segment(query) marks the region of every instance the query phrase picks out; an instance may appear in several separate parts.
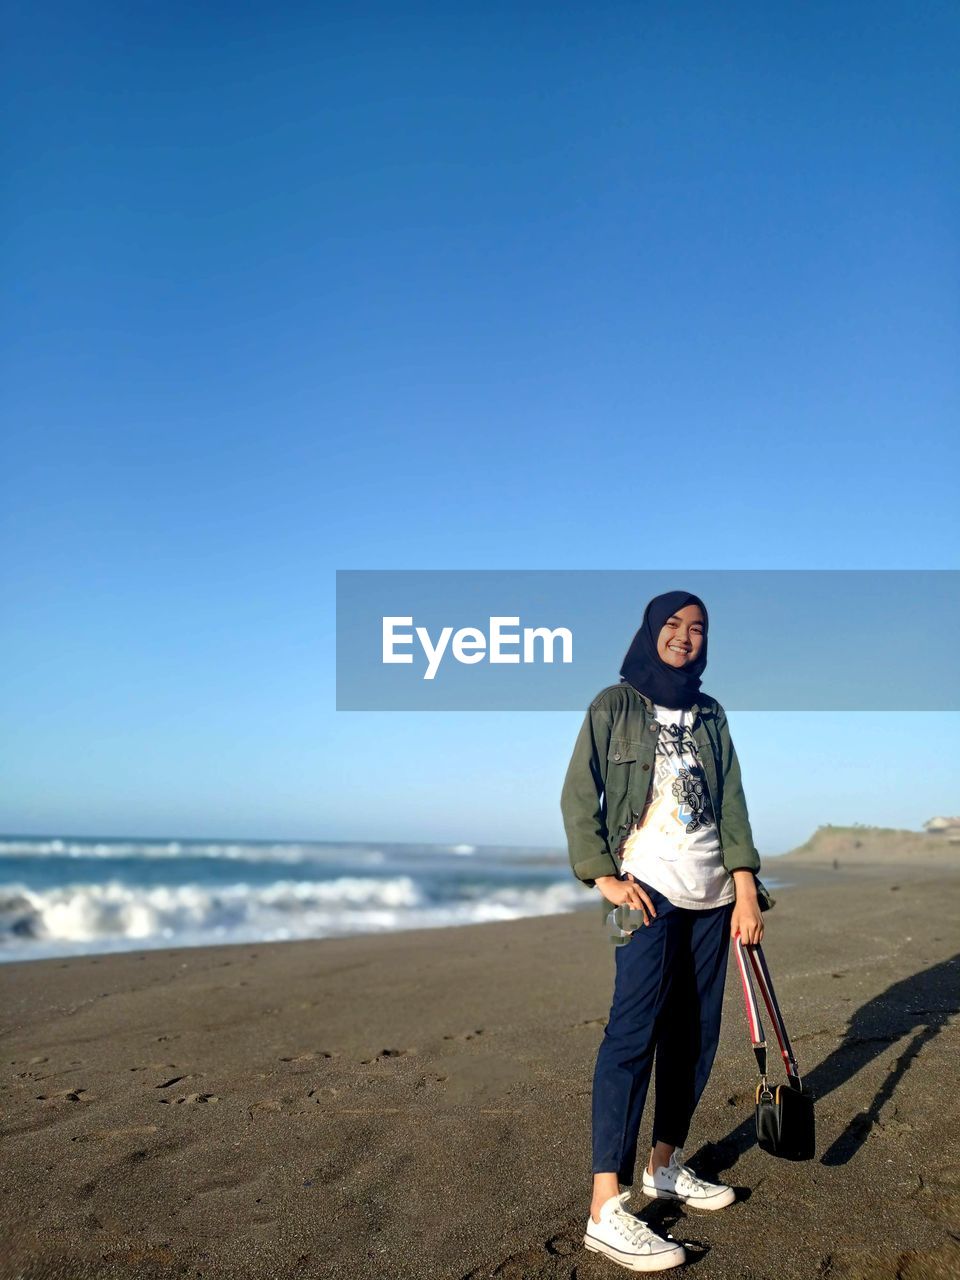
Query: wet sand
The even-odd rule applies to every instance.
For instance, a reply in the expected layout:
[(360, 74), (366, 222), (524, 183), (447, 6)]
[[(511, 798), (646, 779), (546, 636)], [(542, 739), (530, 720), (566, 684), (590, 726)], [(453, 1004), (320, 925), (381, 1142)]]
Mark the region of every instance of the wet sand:
[[(594, 1059), (609, 1009), (615, 955), (594, 908), (573, 915), (363, 938), (138, 953), (3, 965), (2, 1086), (3, 1276), (48, 1280), (173, 1277), (232, 1280), (280, 1277), (591, 1280), (630, 1273), (582, 1248), (590, 1191), (590, 1092)], [(817, 1277), (923, 1280), (960, 1276), (960, 960), (960, 847), (939, 846), (856, 836), (826, 854), (818, 847), (764, 865), (765, 874), (790, 881), (767, 918), (766, 951), (806, 1077), (818, 1097), (818, 1158), (799, 1165), (776, 1160), (757, 1149), (752, 1134), (753, 1062), (734, 965), (728, 973), (724, 1026), (716, 1067), (694, 1122), (686, 1155), (695, 1168), (739, 1187), (739, 1202), (716, 1214), (685, 1212), (634, 1196), (633, 1209), (690, 1244), (687, 1271), (704, 1280), (812, 1280)]]

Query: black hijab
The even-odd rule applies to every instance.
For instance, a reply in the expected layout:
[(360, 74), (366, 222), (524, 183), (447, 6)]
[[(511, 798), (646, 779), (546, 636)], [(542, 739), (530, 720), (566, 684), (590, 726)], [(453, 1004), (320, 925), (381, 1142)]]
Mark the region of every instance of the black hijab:
[[(708, 616), (706, 606), (698, 596), (682, 591), (672, 591), (653, 597), (646, 606), (641, 626), (634, 636), (620, 670), (621, 680), (628, 682), (655, 703), (673, 709), (690, 708), (701, 686), (700, 676), (707, 663)], [(671, 667), (657, 653), (657, 640), (665, 621), (690, 602), (699, 605), (703, 613), (704, 629), (702, 648), (696, 660), (681, 669)]]

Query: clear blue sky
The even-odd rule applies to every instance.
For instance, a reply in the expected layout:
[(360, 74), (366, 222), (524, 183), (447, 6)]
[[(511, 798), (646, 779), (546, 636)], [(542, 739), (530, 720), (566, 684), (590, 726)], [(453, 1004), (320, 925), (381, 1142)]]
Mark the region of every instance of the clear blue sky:
[[(4, 789), (0, 827), (18, 832), (548, 843), (562, 840), (557, 794), (580, 715), (335, 713), (333, 578), (336, 568), (671, 568), (771, 568), (959, 568), (957, 518), (960, 12), (954, 4), (599, 4), (46, 6), (9, 17), (11, 52), (1, 90), (8, 119), (5, 212), (4, 398), (10, 423), (2, 464)], [(760, 848), (783, 850), (824, 821), (917, 825), (934, 812), (956, 812), (957, 715), (741, 713), (732, 718)], [(917, 661), (931, 646), (957, 643), (918, 619)]]

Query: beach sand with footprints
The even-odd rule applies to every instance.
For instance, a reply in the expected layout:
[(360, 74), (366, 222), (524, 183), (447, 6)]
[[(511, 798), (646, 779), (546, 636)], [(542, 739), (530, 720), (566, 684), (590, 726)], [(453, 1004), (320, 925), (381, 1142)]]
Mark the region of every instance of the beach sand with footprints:
[[(627, 1273), (581, 1247), (590, 1192), (590, 1092), (594, 1059), (609, 1009), (615, 956), (594, 908), (568, 915), (368, 937), (45, 960), (2, 966), (2, 1276), (38, 1279), (327, 1277), (448, 1280), (585, 1280)], [(777, 1161), (758, 1150), (752, 1135), (753, 1062), (734, 965), (729, 968), (721, 1049), (686, 1151), (695, 1168), (741, 1187), (740, 1200), (719, 1214), (699, 1215), (635, 1197), (633, 1208), (686, 1243), (697, 1280), (812, 1280), (816, 1277), (921, 1280), (960, 1276), (960, 850), (928, 836), (828, 827), (803, 848), (763, 869), (788, 885), (778, 892), (764, 945), (806, 1078), (818, 1097), (818, 1158), (803, 1165)]]

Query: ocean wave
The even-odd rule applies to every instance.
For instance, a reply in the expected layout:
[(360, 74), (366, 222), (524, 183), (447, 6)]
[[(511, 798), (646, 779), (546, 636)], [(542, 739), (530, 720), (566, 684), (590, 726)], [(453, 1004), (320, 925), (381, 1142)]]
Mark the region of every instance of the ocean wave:
[(166, 859), (205, 858), (254, 863), (271, 862), (294, 864), (328, 860), (346, 855), (373, 863), (384, 862), (385, 854), (381, 848), (357, 844), (318, 844), (291, 842), (230, 842), (122, 840), (18, 839), (0, 839), (0, 857), (68, 858), (75, 859)]
[(375, 878), (343, 876), (323, 881), (279, 880), (267, 885), (234, 884), (216, 887), (192, 884), (142, 887), (113, 881), (32, 889), (20, 884), (0, 886), (0, 959), (8, 960), (96, 951), (165, 946), (195, 946), (221, 943), (290, 940), (486, 922), (565, 912), (583, 905), (583, 893), (573, 881), (521, 886), (463, 886), (459, 896), (437, 900), (435, 887), (418, 883), (412, 876), (401, 875)]
[(392, 843), (380, 845), (365, 842), (291, 841), (160, 840), (111, 838), (15, 837), (0, 838), (0, 857), (91, 859), (220, 859), (247, 862), (312, 863), (347, 858), (375, 862), (383, 861), (388, 854), (432, 858), (450, 856), (465, 858), (479, 853), (496, 858), (549, 855), (550, 850), (520, 846), (480, 846), (468, 843), (444, 844)]

